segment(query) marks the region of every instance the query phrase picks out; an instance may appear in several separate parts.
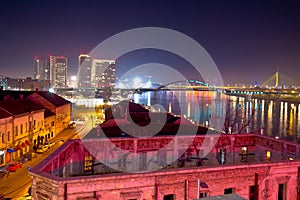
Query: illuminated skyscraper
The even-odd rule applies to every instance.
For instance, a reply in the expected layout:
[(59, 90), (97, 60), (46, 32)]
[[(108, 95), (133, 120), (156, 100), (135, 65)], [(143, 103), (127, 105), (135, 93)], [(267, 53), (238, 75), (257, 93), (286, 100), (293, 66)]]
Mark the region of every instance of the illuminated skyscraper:
[(85, 54), (80, 54), (78, 58), (78, 87), (81, 88), (91, 88), (91, 74), (92, 60), (90, 56)]
[(67, 58), (66, 58), (62, 56), (51, 56), (49, 57), (50, 71), (50, 87), (55, 88), (66, 88), (67, 86)]
[(94, 59), (93, 62), (91, 72), (91, 83), (92, 87), (99, 88), (109, 88), (114, 87), (115, 83), (115, 62), (114, 60), (110, 60)]
[(50, 78), (49, 61), (49, 59), (44, 58), (40, 58), (36, 56), (34, 58), (34, 79), (43, 80), (49, 80)]
[(115, 61), (113, 60), (96, 59), (92, 58), (88, 55), (84, 54), (80, 54), (78, 58), (78, 87), (81, 88), (110, 88), (114, 86), (115, 84)]

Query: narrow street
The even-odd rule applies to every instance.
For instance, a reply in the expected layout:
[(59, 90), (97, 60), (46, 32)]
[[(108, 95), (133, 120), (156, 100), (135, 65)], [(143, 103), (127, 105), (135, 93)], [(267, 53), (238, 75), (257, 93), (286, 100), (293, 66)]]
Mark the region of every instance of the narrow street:
[(22, 167), (15, 172), (11, 172), (6, 176), (0, 179), (0, 194), (3, 194), (5, 198), (10, 198), (13, 200), (17, 200), (22, 197), (27, 195), (28, 189), (31, 184), (31, 178), (28, 173), (28, 168), (32, 168), (44, 159), (53, 152), (66, 141), (70, 139), (79, 139), (90, 131), (92, 127), (92, 123), (90, 120), (84, 124), (77, 125), (76, 129), (67, 129), (63, 131), (56, 137), (51, 141), (55, 141), (55, 145), (50, 149), (42, 154), (37, 154), (32, 160), (27, 162), (22, 165)]

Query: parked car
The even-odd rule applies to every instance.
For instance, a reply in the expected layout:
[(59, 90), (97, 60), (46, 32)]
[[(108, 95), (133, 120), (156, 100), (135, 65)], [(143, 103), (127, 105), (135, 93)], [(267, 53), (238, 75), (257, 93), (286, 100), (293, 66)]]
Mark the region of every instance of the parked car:
[(17, 170), (17, 169), (22, 167), (22, 163), (20, 162), (12, 162), (7, 166), (6, 170), (10, 172), (13, 172)]
[(48, 149), (49, 148), (44, 146), (40, 146), (36, 149), (36, 153), (40, 153), (41, 154), (47, 151)]
[(4, 177), (5, 176), (7, 176), (8, 171), (4, 170), (1, 170), (0, 173), (0, 179)]
[(28, 152), (30, 153), (26, 153), (24, 156), (24, 158), (25, 158), (30, 161), (31, 160), (35, 157), (36, 157), (36, 154), (33, 152)]
[(56, 144), (54, 143), (56, 142), (45, 142), (44, 147), (48, 148), (49, 149)]
[(71, 122), (69, 125), (69, 128), (76, 128), (76, 123), (75, 122)]

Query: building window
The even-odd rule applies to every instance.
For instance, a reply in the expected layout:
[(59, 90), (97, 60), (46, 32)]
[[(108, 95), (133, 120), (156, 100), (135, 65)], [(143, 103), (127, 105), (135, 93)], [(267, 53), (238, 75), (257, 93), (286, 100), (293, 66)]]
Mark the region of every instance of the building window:
[(15, 131), (15, 135), (18, 136), (18, 126), (16, 124)]
[(7, 135), (8, 133), (8, 141), (10, 141), (10, 132), (8, 131)]
[(5, 143), (5, 136), (6, 135), (2, 134), (2, 143)]
[(176, 196), (175, 194), (167, 194), (169, 195), (164, 195), (163, 200), (175, 200)]
[(235, 189), (233, 188), (227, 188), (225, 189), (224, 190), (224, 194), (230, 194), (235, 193)]
[(20, 127), (20, 134), (23, 134), (23, 124), (21, 124)]
[(271, 156), (271, 152), (270, 151), (266, 151), (266, 159), (269, 160), (270, 160)]
[(86, 157), (85, 155), (84, 170), (87, 171), (91, 171), (92, 169), (93, 159), (92, 155), (87, 155)]
[(147, 168), (147, 153), (145, 152), (143, 152), (139, 154), (140, 158), (139, 156), (139, 169), (142, 170), (146, 170)]
[(199, 196), (199, 198), (209, 197), (209, 191), (200, 191)]
[(278, 187), (278, 200), (287, 200), (286, 195), (286, 184), (279, 184)]
[(51, 124), (51, 126), (54, 126), (54, 121), (52, 121)]
[(249, 200), (254, 200), (255, 198), (255, 186), (253, 185), (254, 186), (249, 186)]

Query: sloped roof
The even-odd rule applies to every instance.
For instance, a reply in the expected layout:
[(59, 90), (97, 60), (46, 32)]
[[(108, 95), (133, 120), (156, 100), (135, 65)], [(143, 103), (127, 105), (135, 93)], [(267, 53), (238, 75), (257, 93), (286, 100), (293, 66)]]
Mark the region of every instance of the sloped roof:
[(8, 100), (19, 99), (23, 99), (30, 95), (31, 94), (35, 92), (33, 91), (22, 91), (6, 90), (2, 90), (0, 93), (0, 101)]
[(11, 114), (4, 110), (0, 108), (0, 119), (7, 118), (13, 115), (11, 115)]
[(45, 109), (44, 115), (44, 119), (45, 118), (52, 116), (56, 116), (54, 115), (56, 114), (47, 109)]
[(0, 102), (0, 107), (6, 111), (14, 115), (18, 115), (34, 111), (42, 110), (46, 109), (44, 107), (38, 104), (37, 104), (29, 99), (20, 99), (16, 100), (9, 100)]
[(60, 106), (65, 105), (70, 103), (71, 102), (67, 100), (54, 93), (53, 93), (46, 91), (16, 91), (8, 90), (4, 90), (0, 92), (0, 101), (10, 100), (23, 99), (27, 98), (29, 96), (34, 93), (35, 93), (42, 97), (51, 103), (55, 106)]
[(109, 120), (108, 120), (102, 123), (101, 126), (102, 128), (113, 127), (119, 125), (130, 125), (130, 122), (128, 120), (124, 119), (111, 119)]
[(63, 98), (56, 94), (50, 92), (44, 91), (37, 91), (39, 92), (35, 92), (42, 97), (47, 100), (55, 106), (57, 107), (58, 106), (67, 105), (65, 104), (70, 104), (70, 101), (67, 100)]
[(121, 101), (121, 102), (107, 109), (105, 113), (106, 119), (99, 127), (97, 131), (92, 131), (87, 134), (86, 138), (102, 137), (106, 136), (107, 137), (128, 137), (132, 136), (175, 135), (177, 134), (182, 135), (193, 135), (206, 134), (208, 130), (206, 127), (197, 126), (186, 119), (179, 116), (176, 116), (170, 113), (151, 112), (142, 106), (138, 104), (128, 101)]
[(156, 123), (154, 122), (150, 124), (148, 122), (132, 123), (124, 119), (111, 119), (106, 121), (93, 130), (88, 133), (85, 137), (86, 138), (111, 137), (130, 137), (151, 136), (168, 135), (168, 136), (177, 134), (182, 135), (195, 135), (206, 134), (208, 129), (205, 127), (197, 126), (193, 124), (182, 124)]
[(147, 113), (150, 111), (148, 110), (139, 104), (137, 104), (133, 102), (125, 100), (123, 100), (117, 104), (105, 109), (105, 119), (107, 120), (117, 118), (125, 118), (124, 114), (125, 115), (127, 115), (129, 113)]

